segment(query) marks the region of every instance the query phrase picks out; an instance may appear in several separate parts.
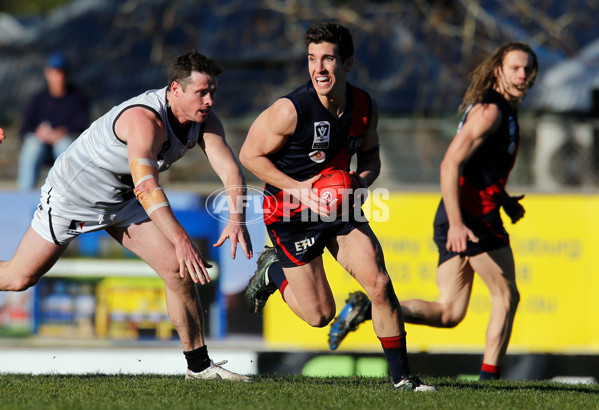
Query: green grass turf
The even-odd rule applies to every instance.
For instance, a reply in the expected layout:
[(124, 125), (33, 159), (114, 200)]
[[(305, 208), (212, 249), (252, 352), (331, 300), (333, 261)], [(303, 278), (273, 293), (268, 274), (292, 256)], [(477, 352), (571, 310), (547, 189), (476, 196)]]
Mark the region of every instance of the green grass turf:
[(435, 393), (398, 392), (392, 389), (388, 379), (351, 377), (347, 378), (312, 378), (301, 376), (255, 376), (252, 383), (220, 381), (185, 381), (183, 376), (134, 375), (0, 375), (0, 409), (224, 409), (347, 409), (513, 409), (599, 409), (599, 384), (572, 385), (543, 381), (497, 381), (483, 382), (467, 381), (450, 378), (425, 378), (426, 382), (436, 385), (440, 391)]

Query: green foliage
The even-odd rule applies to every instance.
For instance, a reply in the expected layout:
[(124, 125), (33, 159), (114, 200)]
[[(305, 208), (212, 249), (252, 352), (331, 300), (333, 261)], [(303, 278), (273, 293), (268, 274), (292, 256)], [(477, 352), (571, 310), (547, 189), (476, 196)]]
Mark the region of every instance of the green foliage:
[(53, 9), (57, 7), (70, 2), (72, 0), (29, 0), (25, 1), (21, 0), (0, 0), (0, 12), (3, 12), (16, 15), (28, 15), (43, 16), (49, 13)]
[(568, 409), (599, 409), (599, 385), (569, 385), (550, 382), (528, 381), (507, 381), (471, 382), (449, 378), (425, 378), (426, 382), (436, 385), (440, 391), (436, 393), (399, 392), (392, 389), (389, 380), (380, 378), (312, 378), (300, 376), (254, 376), (254, 383), (246, 383), (222, 381), (185, 381), (183, 376), (137, 375), (0, 375), (0, 409), (122, 409), (258, 409), (262, 410), (273, 409), (389, 409), (393, 408), (450, 409), (515, 409), (543, 408)]

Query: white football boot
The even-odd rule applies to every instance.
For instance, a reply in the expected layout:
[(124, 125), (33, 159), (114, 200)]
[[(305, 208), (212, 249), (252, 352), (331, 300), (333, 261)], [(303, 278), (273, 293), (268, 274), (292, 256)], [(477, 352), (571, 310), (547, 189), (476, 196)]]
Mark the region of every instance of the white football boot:
[(187, 380), (197, 379), (212, 380), (227, 380), (236, 381), (251, 382), (251, 378), (243, 375), (232, 372), (220, 366), (228, 362), (226, 360), (221, 362), (215, 363), (212, 361), (210, 362), (210, 366), (204, 370), (199, 372), (194, 372), (188, 369), (187, 370), (185, 378)]

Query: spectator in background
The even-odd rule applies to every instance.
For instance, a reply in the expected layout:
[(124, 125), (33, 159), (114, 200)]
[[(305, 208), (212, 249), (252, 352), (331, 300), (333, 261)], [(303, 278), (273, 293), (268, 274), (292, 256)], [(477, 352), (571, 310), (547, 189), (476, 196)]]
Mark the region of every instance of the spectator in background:
[(50, 56), (44, 69), (44, 76), (48, 86), (35, 94), (29, 102), (24, 113), (21, 132), (23, 143), (19, 161), (18, 178), (18, 189), (23, 190), (30, 190), (35, 188), (41, 168), (46, 164), (51, 164), (74, 140), (89, 124), (90, 117), (88, 100), (85, 95), (69, 82), (69, 69), (67, 60), (62, 53), (55, 53)]

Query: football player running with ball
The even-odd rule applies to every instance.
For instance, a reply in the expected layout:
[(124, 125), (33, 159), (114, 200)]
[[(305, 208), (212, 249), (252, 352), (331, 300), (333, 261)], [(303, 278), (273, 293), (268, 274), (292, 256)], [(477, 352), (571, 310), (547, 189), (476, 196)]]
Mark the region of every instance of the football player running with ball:
[(253, 313), (260, 313), (269, 296), (278, 289), (285, 301), (295, 314), (311, 326), (324, 327), (334, 318), (336, 311), (335, 301), (324, 270), (322, 255), (325, 247), (363, 288), (372, 301), (372, 313), (374, 329), (382, 345), (396, 389), (414, 391), (436, 391), (435, 387), (426, 385), (412, 375), (408, 364), (403, 316), (385, 265), (381, 247), (367, 220), (354, 212), (342, 213), (331, 221), (328, 207), (313, 190), (313, 185), (324, 171), (332, 169), (349, 170), (351, 156), (357, 155), (357, 170), (352, 174), (360, 188), (366, 189), (377, 177), (380, 171), (379, 140), (377, 132), (378, 113), (376, 104), (366, 92), (349, 84), (346, 79), (353, 63), (353, 40), (347, 28), (335, 23), (313, 25), (305, 34), (310, 81), (273, 104), (258, 116), (252, 125), (240, 153), (242, 164), (265, 182), (264, 218), (268, 233), (275, 248), (267, 247), (258, 260), (258, 267), (246, 290), (246, 301)]
[[(520, 42), (511, 42), (503, 45), (474, 71), (471, 83), (464, 97), (460, 110), (464, 115), (441, 164), (441, 184), (442, 198), (434, 220), (434, 239), (439, 251), (437, 282), (440, 294), (438, 301), (427, 301), (414, 299), (401, 302), (406, 322), (446, 328), (456, 327), (465, 316), (469, 303), (475, 271), (489, 288), (492, 306), (486, 333), (486, 344), (480, 374), (480, 380), (499, 379), (501, 375), (501, 366), (506, 353), (519, 300), (512, 249), (500, 215), (501, 206), (514, 224), (524, 216), (524, 208), (519, 202), (524, 196), (510, 196), (504, 188), (515, 161), (520, 140), (517, 113), (517, 106), (534, 83), (538, 69), (537, 56), (528, 44)], [(333, 324), (329, 336), (330, 347), (335, 350), (347, 334), (370, 316), (368, 299), (361, 291), (350, 294), (347, 304)]]
[[(192, 51), (177, 58), (171, 69), (169, 85), (160, 89), (150, 90), (120, 104), (98, 119), (59, 157), (50, 171), (42, 190), (40, 203), (31, 224), (11, 260), (0, 262), (0, 291), (22, 291), (36, 284), (66, 250), (69, 243), (80, 234), (103, 229), (122, 245), (148, 263), (164, 281), (168, 314), (179, 336), (187, 363), (186, 379), (221, 379), (249, 381), (248, 377), (228, 371), (210, 360), (204, 341), (202, 315), (196, 284), (205, 284), (210, 281), (208, 273), (209, 264), (174, 215), (166, 195), (159, 184), (159, 174), (197, 145), (201, 147), (232, 198), (232, 205), (238, 203), (238, 197), (244, 194), (244, 180), (237, 161), (225, 140), (223, 126), (212, 109), (218, 76), (223, 70), (211, 59)], [(232, 207), (229, 220), (215, 246), (221, 246), (229, 237), (234, 258), (238, 243), (248, 259), (252, 257), (251, 243), (244, 223), (245, 213)]]

